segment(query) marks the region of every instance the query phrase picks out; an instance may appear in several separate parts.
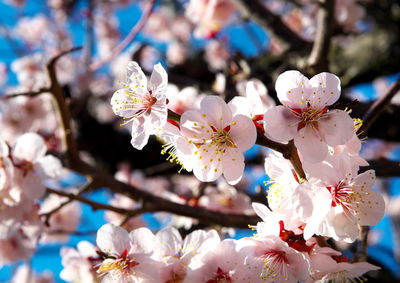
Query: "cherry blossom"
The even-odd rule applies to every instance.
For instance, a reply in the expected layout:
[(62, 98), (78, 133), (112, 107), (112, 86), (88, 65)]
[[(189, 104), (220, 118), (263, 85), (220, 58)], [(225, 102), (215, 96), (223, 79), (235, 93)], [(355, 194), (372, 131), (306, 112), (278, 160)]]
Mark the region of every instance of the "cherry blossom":
[(288, 244), (283, 241), (280, 238), (273, 236), (267, 237), (243, 238), (238, 241), (238, 251), (246, 255), (244, 264), (248, 269), (252, 271), (252, 275), (249, 281), (254, 282), (292, 282), (305, 281), (309, 276), (309, 262), (303, 254), (289, 247)]
[(191, 0), (188, 4), (186, 8), (186, 17), (190, 20), (197, 25), (194, 34), (195, 36), (200, 38), (203, 37), (210, 38), (214, 37), (217, 32), (225, 26), (235, 10), (235, 6), (231, 1), (225, 0)]
[(151, 231), (146, 228), (139, 228), (134, 230), (129, 233), (124, 229), (112, 224), (105, 224), (98, 230), (96, 242), (98, 246), (104, 254), (106, 258), (98, 265), (97, 272), (102, 276), (102, 282), (159, 282), (159, 264), (152, 259), (153, 250), (155, 238)]
[(183, 241), (178, 231), (174, 228), (165, 228), (157, 233), (156, 237), (159, 243), (155, 248), (155, 252), (167, 265), (162, 274), (162, 280), (165, 282), (169, 282), (175, 280), (182, 280), (186, 278), (187, 272), (187, 266), (199, 266), (197, 260), (215, 248), (221, 240), (215, 230), (208, 231), (198, 230), (190, 233)]
[[(247, 117), (243, 115), (232, 115), (231, 111), (225, 102), (221, 98), (213, 96), (208, 96), (203, 99), (200, 106), (200, 110), (190, 110), (185, 112), (181, 117), (180, 123), (182, 136), (185, 138), (191, 147), (189, 154), (197, 161), (193, 165), (193, 173), (200, 181), (213, 181), (223, 174), (229, 184), (235, 184), (240, 181), (243, 173), (244, 165), (244, 161), (243, 152), (248, 149), (255, 143), (256, 137), (256, 130), (251, 120)], [(186, 162), (183, 162), (184, 167)]]
[(283, 106), (277, 106), (270, 109), (265, 113), (264, 121), (264, 125), (266, 136), (278, 142), (287, 142), (292, 139), (300, 152), (304, 160), (312, 162), (321, 162), (329, 151), (327, 145), (332, 146), (340, 145), (344, 144), (353, 137), (354, 132), (353, 127), (353, 121), (347, 113), (341, 110), (329, 110), (329, 106), (336, 102), (340, 95), (340, 81), (335, 75), (328, 73), (320, 73), (309, 80), (298, 71), (287, 71), (280, 75), (276, 82), (276, 89), (279, 99)]
[(115, 92), (111, 100), (112, 107), (115, 114), (125, 118), (124, 124), (132, 122), (132, 138), (131, 142), (134, 147), (138, 149), (142, 149), (147, 144), (149, 136), (164, 126), (167, 119), (166, 94), (167, 75), (160, 63), (156, 65), (150, 78), (149, 82), (140, 67), (136, 62), (129, 62), (127, 69), (127, 79), (123, 88)]
[(59, 174), (62, 167), (60, 161), (51, 155), (46, 155), (47, 148), (42, 137), (34, 133), (28, 133), (19, 137), (12, 150), (13, 163), (16, 168), (15, 175), (15, 184), (19, 186), (23, 195), (31, 199), (37, 199), (44, 195), (45, 189), (43, 182), (46, 177), (54, 178)]
[(100, 258), (96, 252), (96, 248), (90, 242), (84, 241), (78, 242), (77, 249), (67, 247), (63, 247), (60, 252), (62, 259), (62, 264), (64, 268), (60, 274), (60, 278), (68, 282), (73, 283), (97, 283), (101, 281), (97, 274), (94, 266), (100, 262)]
[(357, 173), (349, 160), (332, 156), (323, 163), (318, 164), (304, 164), (306, 172), (312, 177), (309, 182), (313, 183), (308, 189), (308, 198), (304, 197), (312, 208), (312, 214), (307, 222), (304, 233), (306, 238), (310, 238), (313, 234), (330, 236), (337, 240), (354, 241), (358, 234), (359, 229), (359, 225), (376, 225), (383, 216), (385, 204), (382, 196), (378, 193), (371, 190), (376, 178), (374, 170), (369, 170), (363, 173), (357, 175)]

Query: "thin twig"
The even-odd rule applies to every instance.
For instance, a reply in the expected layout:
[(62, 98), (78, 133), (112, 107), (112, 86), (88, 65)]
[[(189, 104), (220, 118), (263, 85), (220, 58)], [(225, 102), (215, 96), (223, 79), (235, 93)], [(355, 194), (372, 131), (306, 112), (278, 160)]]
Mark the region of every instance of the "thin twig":
[(108, 62), (123, 51), (127, 46), (133, 42), (140, 31), (142, 30), (151, 14), (154, 8), (155, 0), (148, 0), (147, 6), (144, 9), (142, 17), (140, 19), (136, 24), (130, 31), (128, 35), (111, 51), (111, 54), (107, 57), (91, 64), (89, 68), (90, 71), (94, 71), (98, 69)]
[(122, 226), (126, 224), (131, 218), (138, 216), (142, 214), (150, 212), (154, 212), (154, 208), (146, 207), (142, 207), (137, 209), (136, 209), (131, 212), (132, 213), (127, 214), (123, 220), (119, 225), (120, 226)]
[(43, 93), (47, 93), (50, 92), (50, 88), (46, 87), (43, 87), (36, 91), (21, 92), (19, 93), (6, 94), (0, 98), (1, 99), (7, 99), (14, 98), (20, 96), (35, 97)]
[[(71, 198), (67, 198), (69, 199), (62, 203), (60, 205), (49, 211), (40, 215), (40, 216), (45, 218), (44, 221), (45, 225), (48, 226), (49, 226), (49, 222), (52, 215), (53, 215), (61, 209), (70, 203), (74, 201), (75, 200)], [(80, 196), (85, 192), (91, 189), (92, 181), (91, 177), (89, 176), (86, 178), (88, 179), (87, 183), (86, 183), (78, 189), (77, 195)]]
[(325, 71), (329, 71), (329, 66), (328, 55), (330, 47), (332, 31), (334, 23), (334, 0), (319, 0), (320, 7), (318, 13), (317, 28), (316, 35), (312, 50), (310, 56), (308, 60), (308, 72), (312, 75), (314, 75)]
[(371, 107), (364, 116), (363, 119), (363, 123), (362, 125), (357, 132), (360, 137), (360, 138), (365, 137), (367, 132), (369, 129), (379, 116), (385, 109), (390, 103), (392, 99), (400, 90), (400, 78), (398, 78), (395, 83), (391, 86), (388, 92), (379, 99), (375, 101)]
[(93, 210), (107, 210), (115, 212), (122, 214), (128, 214), (132, 212), (132, 210), (124, 209), (125, 208), (120, 208), (96, 202), (86, 198), (79, 195), (57, 190), (51, 188), (47, 188), (46, 191), (49, 193), (51, 193), (66, 197), (72, 200), (74, 200), (87, 204), (92, 207)]

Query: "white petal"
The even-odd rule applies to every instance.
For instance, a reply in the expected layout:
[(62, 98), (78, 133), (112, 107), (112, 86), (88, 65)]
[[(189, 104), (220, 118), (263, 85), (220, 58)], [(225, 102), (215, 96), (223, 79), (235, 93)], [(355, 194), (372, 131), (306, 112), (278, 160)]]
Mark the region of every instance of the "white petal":
[[(123, 88), (118, 90), (117, 90), (113, 95), (111, 99), (111, 105), (114, 113), (119, 116), (127, 118), (130, 118), (136, 115), (136, 113), (142, 108), (138, 107), (131, 107), (141, 103), (139, 96), (142, 94), (136, 95), (132, 98), (133, 97), (132, 92), (132, 90), (128, 88)], [(136, 100), (138, 98), (139, 102)]]
[(148, 143), (148, 140), (150, 135), (149, 130), (146, 126), (144, 120), (144, 118), (140, 117), (134, 119), (133, 118), (131, 136), (132, 134), (131, 142), (132, 146), (137, 149), (140, 150)]
[(160, 63), (159, 63), (154, 66), (153, 71), (150, 78), (148, 88), (148, 89), (153, 91), (152, 95), (156, 97), (158, 100), (166, 98), (167, 89), (168, 81), (168, 76), (165, 70)]
[(264, 116), (264, 123), (265, 135), (271, 139), (275, 141), (282, 142), (287, 142), (292, 139), (295, 135), (297, 131), (297, 125), (300, 120), (295, 117), (292, 113), (290, 109), (280, 105), (280, 106), (273, 107), (268, 110), (267, 111)]
[(37, 134), (33, 133), (28, 133), (19, 137), (13, 149), (12, 154), (14, 158), (21, 160), (31, 161), (33, 162), (44, 156), (47, 150), (46, 145), (42, 137)]
[(243, 153), (236, 150), (228, 150), (224, 155), (222, 162), (223, 169), (222, 169), (224, 176), (226, 180), (230, 185), (234, 185), (238, 183), (241, 179), (243, 174), (245, 165)]
[(307, 126), (300, 130), (298, 134), (294, 139), (294, 142), (304, 160), (310, 162), (319, 162), (324, 159), (328, 152), (328, 148), (325, 142), (320, 138), (316, 132), (312, 127), (307, 125)]
[(237, 115), (233, 117), (233, 119), (230, 128), (229, 134), (232, 139), (239, 150), (243, 152), (249, 148), (254, 145), (257, 137), (257, 133), (255, 125), (251, 119), (243, 115)]
[[(246, 95), (249, 100), (250, 104), (251, 113), (254, 115), (260, 115), (264, 113), (264, 106), (260, 96), (260, 94), (256, 87), (255, 83), (251, 81), (249, 81), (246, 85)], [(261, 85), (263, 86), (265, 91), (267, 91), (266, 90), (265, 86)]]
[(216, 156), (215, 151), (216, 153), (216, 148), (214, 145), (209, 148), (207, 148), (208, 152), (202, 152), (200, 148), (199, 158), (197, 163), (193, 164), (193, 173), (200, 181), (205, 182), (209, 182), (214, 181), (223, 173), (222, 166), (222, 160), (217, 158), (220, 156)]
[(208, 122), (199, 111), (195, 110), (189, 110), (184, 113), (181, 117), (180, 122), (180, 127), (182, 135), (193, 140), (197, 140), (201, 143), (203, 139), (209, 140), (211, 136), (212, 130), (208, 124)]
[(232, 113), (230, 109), (223, 99), (217, 96), (207, 96), (201, 101), (200, 108), (201, 112), (206, 115), (207, 121), (211, 123), (214, 127), (218, 129), (222, 129), (226, 126), (230, 124), (232, 120)]
[(131, 251), (134, 253), (150, 253), (153, 251), (155, 243), (156, 243), (156, 239), (154, 235), (148, 228), (143, 227), (134, 230), (129, 233), (129, 237), (131, 244)]
[(278, 98), (281, 103), (292, 108), (302, 108), (305, 104), (306, 99), (308, 99), (312, 94), (310, 87), (309, 80), (304, 75), (297, 71), (286, 71), (277, 78), (275, 86)]
[(228, 105), (231, 110), (233, 115), (237, 115), (240, 114), (244, 115), (248, 117), (251, 117), (251, 113), (250, 108), (249, 101), (246, 97), (236, 96), (228, 103)]
[(383, 218), (385, 210), (385, 203), (382, 195), (376, 192), (370, 192), (362, 196), (362, 201), (358, 208), (358, 212), (356, 215), (358, 224), (372, 226), (378, 224), (381, 219)]
[(118, 256), (122, 254), (125, 250), (129, 251), (130, 247), (129, 238), (128, 232), (122, 228), (118, 226), (111, 224), (105, 224), (98, 230), (97, 235), (96, 241), (97, 245), (102, 251), (106, 253), (114, 256)]
[(132, 61), (128, 63), (127, 67), (128, 87), (135, 91), (137, 91), (141, 93), (147, 93), (147, 79), (141, 68), (137, 62)]
[(325, 114), (322, 119), (318, 120), (318, 129), (320, 133), (321, 137), (323, 137), (327, 144), (331, 146), (342, 145), (349, 141), (353, 137), (354, 133), (354, 123), (352, 119), (349, 114), (343, 111), (339, 110), (335, 110)]
[(322, 107), (331, 105), (337, 101), (340, 96), (341, 88), (340, 83), (340, 79), (336, 75), (326, 72), (318, 74), (311, 78), (309, 82), (313, 89), (314, 94), (311, 99), (313, 101), (309, 102), (314, 106), (318, 106)]
[(0, 157), (4, 157), (9, 155), (9, 149), (7, 145), (4, 141), (0, 139)]
[(252, 205), (254, 211), (262, 220), (266, 222), (272, 215), (272, 211), (268, 209), (268, 207), (263, 204), (255, 202), (253, 202)]
[(179, 232), (176, 228), (172, 227), (168, 227), (163, 229), (158, 232), (157, 231), (156, 237), (158, 240), (160, 245), (161, 255), (162, 256), (167, 256), (165, 255), (172, 256), (178, 254), (182, 246), (182, 240), (181, 236)]
[(51, 155), (47, 155), (39, 160), (40, 165), (43, 172), (47, 176), (51, 178), (55, 178), (59, 176), (61, 172), (62, 168), (62, 164), (61, 164), (60, 160)]

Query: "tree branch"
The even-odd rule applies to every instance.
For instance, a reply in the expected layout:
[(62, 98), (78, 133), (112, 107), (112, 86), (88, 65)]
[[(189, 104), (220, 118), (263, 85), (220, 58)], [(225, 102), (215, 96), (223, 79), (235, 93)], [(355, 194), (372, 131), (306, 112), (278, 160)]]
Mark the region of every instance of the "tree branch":
[(359, 128), (358, 133), (360, 137), (365, 137), (367, 132), (369, 129), (379, 116), (385, 109), (390, 103), (392, 99), (400, 90), (400, 78), (398, 78), (394, 84), (391, 87), (388, 92), (379, 99), (374, 102), (371, 107), (368, 111), (363, 117), (363, 125)]
[(57, 116), (61, 124), (63, 145), (66, 151), (67, 159), (67, 163), (72, 164), (79, 159), (79, 155), (77, 146), (71, 125), (71, 114), (69, 108), (66, 103), (65, 97), (62, 89), (58, 81), (56, 71), (56, 64), (59, 59), (63, 56), (72, 52), (77, 51), (82, 49), (82, 47), (74, 47), (59, 54), (51, 59), (47, 65), (47, 71), (50, 81), (50, 91), (56, 103)]
[[(40, 215), (40, 216), (45, 218), (44, 222), (46, 226), (49, 226), (49, 222), (52, 215), (57, 212), (65, 206), (74, 201), (74, 199), (70, 198), (69, 199), (62, 203), (60, 205), (49, 211)], [(91, 177), (87, 177), (89, 178), (88, 183), (87, 183), (81, 187), (78, 191), (77, 196), (80, 196), (85, 192), (91, 189), (92, 181)]]
[(74, 194), (50, 188), (46, 188), (47, 193), (51, 193), (66, 197), (72, 200), (74, 200), (87, 204), (92, 207), (93, 210), (107, 210), (115, 212), (122, 214), (128, 214), (132, 212), (132, 210), (125, 209), (112, 206), (96, 202), (89, 199), (83, 197), (77, 194)]
[(43, 87), (36, 91), (21, 92), (19, 93), (6, 94), (0, 98), (1, 99), (8, 99), (20, 96), (35, 97), (43, 93), (50, 92), (50, 88), (48, 87)]
[(328, 56), (331, 40), (332, 31), (334, 23), (334, 0), (319, 0), (320, 4), (318, 15), (316, 36), (310, 56), (308, 60), (308, 72), (312, 75), (314, 75), (325, 71), (329, 71), (329, 65)]
[(311, 43), (305, 40), (298, 35), (287, 26), (285, 24), (280, 17), (274, 14), (259, 0), (246, 1), (244, 0), (232, 0), (245, 19), (251, 19), (258, 24), (268, 31), (272, 36), (274, 36), (282, 41), (287, 44), (290, 50), (311, 50)]

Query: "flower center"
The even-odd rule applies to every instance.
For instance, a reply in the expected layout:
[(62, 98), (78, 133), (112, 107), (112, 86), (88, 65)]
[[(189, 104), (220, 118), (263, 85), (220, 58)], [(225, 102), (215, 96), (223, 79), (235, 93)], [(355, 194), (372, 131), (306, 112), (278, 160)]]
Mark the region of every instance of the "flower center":
[(124, 250), (122, 254), (117, 258), (114, 259), (114, 260), (101, 263), (97, 270), (97, 273), (104, 274), (114, 270), (118, 270), (121, 273), (125, 275), (129, 274), (131, 269), (132, 268), (140, 264), (133, 259), (131, 259), (128, 255), (128, 251)]
[(232, 283), (233, 281), (230, 275), (219, 267), (218, 266), (216, 273), (214, 274), (214, 278), (213, 278), (209, 280), (205, 282), (207, 283)]
[(330, 186), (326, 187), (329, 191), (331, 193), (332, 199), (332, 207), (337, 207), (335, 206), (341, 205), (344, 209), (349, 210), (350, 210), (351, 204), (355, 199), (355, 193), (351, 186), (348, 185), (342, 181), (341, 181), (335, 186)]
[(292, 112), (297, 118), (301, 120), (298, 124), (297, 129), (298, 131), (305, 127), (307, 124), (311, 123), (312, 126), (317, 127), (318, 125), (316, 122), (326, 113), (328, 112), (328, 107), (326, 106), (323, 108), (316, 108), (312, 107), (309, 103), (307, 103), (307, 107), (303, 109), (297, 108), (290, 108)]
[(228, 126), (221, 130), (222, 129), (216, 129), (212, 126), (213, 133), (211, 133), (211, 143), (216, 145), (217, 147), (222, 148), (229, 147), (233, 148), (237, 148), (237, 147), (229, 133), (230, 129), (230, 128), (229, 124)]

